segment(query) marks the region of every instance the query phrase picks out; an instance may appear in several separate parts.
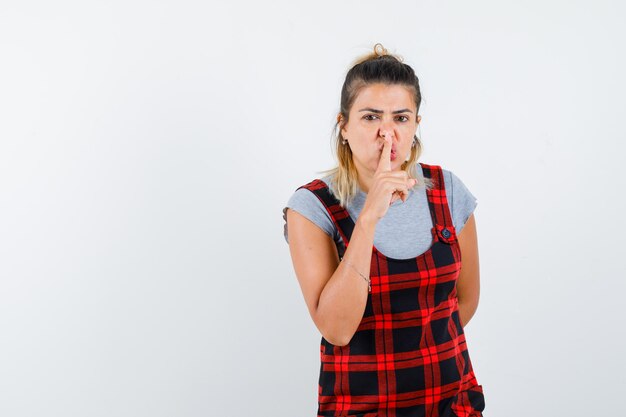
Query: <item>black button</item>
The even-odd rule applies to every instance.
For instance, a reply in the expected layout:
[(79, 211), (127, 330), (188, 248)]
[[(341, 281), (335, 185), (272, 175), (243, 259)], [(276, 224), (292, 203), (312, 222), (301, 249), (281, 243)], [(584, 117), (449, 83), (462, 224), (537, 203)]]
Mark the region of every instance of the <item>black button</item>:
[(445, 227), (442, 231), (442, 236), (446, 238), (449, 238), (451, 235), (450, 231), (446, 228)]

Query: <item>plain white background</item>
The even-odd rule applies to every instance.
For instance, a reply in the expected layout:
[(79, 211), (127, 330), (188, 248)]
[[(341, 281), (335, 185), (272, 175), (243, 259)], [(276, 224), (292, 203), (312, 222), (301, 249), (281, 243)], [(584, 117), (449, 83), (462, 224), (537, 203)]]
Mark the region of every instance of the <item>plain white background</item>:
[(329, 141), (343, 79), (351, 61), (380, 42), (415, 68), (422, 84), (422, 162), (438, 164), (456, 173), (478, 199), (476, 215), (481, 264), (481, 301), (466, 331), (475, 372), (486, 393), (485, 417), (618, 415), (623, 409), (626, 370), (623, 298), (626, 288), (624, 253), (625, 57), (624, 5), (616, 1), (453, 1), (379, 2), (361, 1), (271, 2), (110, 1), (3, 2), (0, 8), (0, 386), (0, 416), (314, 416), (316, 409), (320, 335), (308, 314), (284, 239), (281, 210), (294, 190), (334, 164)]

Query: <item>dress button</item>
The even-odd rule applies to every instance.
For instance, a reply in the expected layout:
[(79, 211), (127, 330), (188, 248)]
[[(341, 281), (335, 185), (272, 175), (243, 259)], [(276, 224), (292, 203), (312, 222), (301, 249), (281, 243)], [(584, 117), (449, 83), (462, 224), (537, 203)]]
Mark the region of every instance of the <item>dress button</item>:
[(451, 234), (450, 231), (446, 228), (445, 227), (442, 231), (442, 236), (446, 238), (449, 238)]

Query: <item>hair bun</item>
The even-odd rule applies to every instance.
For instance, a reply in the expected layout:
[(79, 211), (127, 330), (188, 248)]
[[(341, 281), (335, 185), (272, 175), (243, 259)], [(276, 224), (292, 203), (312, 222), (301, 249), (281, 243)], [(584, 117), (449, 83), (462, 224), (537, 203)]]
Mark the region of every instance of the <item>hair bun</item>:
[(388, 55), (388, 51), (387, 50), (381, 43), (378, 43), (374, 45), (374, 54), (378, 57), (382, 57)]

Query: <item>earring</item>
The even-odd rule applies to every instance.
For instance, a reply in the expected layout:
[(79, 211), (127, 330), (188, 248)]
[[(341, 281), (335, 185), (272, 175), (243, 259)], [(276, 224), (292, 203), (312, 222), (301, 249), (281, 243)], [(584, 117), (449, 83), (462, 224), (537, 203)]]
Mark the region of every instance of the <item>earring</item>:
[(416, 146), (419, 139), (418, 139), (417, 135), (414, 135), (414, 138), (412, 143), (412, 147), (415, 147)]
[(342, 144), (344, 144), (344, 145), (348, 143), (348, 140), (346, 138), (342, 138)]

